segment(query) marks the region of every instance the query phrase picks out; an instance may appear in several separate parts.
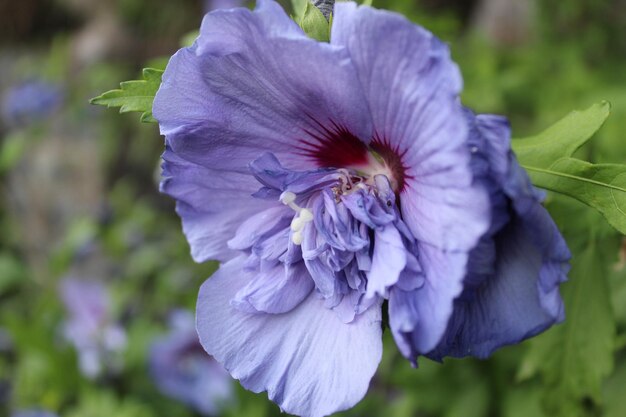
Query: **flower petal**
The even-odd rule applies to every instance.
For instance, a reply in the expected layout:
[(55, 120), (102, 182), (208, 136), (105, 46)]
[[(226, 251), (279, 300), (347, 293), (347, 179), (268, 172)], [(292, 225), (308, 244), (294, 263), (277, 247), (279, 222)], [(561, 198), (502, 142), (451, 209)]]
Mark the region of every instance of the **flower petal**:
[(400, 195), (403, 218), (417, 239), (445, 250), (470, 250), (487, 229), (489, 220), (489, 205), (486, 193), (482, 188), (473, 185), (473, 176), (470, 169), (470, 153), (466, 144), (468, 127), (463, 111), (457, 101), (463, 83), (458, 68), (450, 58), (448, 48), (432, 34), (397, 14), (365, 7), (356, 7), (354, 3), (338, 3), (335, 8), (331, 42), (348, 48), (371, 111), (375, 134), (372, 147), (384, 156), (390, 155), (401, 160), (387, 162), (403, 173), (401, 194)]
[(367, 274), (368, 279), (367, 284), (366, 297), (371, 298), (374, 294), (385, 295), (388, 288), (396, 283), (407, 262), (407, 254), (400, 234), (396, 228), (392, 225), (387, 225), (381, 229), (375, 230), (375, 234), (373, 254), (371, 270)]
[[(542, 239), (557, 231), (548, 229), (537, 231), (520, 221), (515, 221), (499, 233), (496, 244), (497, 259), (495, 273), (478, 288), (458, 299), (455, 304), (455, 312), (452, 317), (445, 337), (435, 351), (431, 352), (428, 356), (434, 359), (440, 359), (444, 356), (462, 357), (470, 355), (485, 359), (501, 346), (517, 343), (541, 332), (564, 318), (563, 304), (558, 292), (558, 286), (564, 276), (564, 272), (560, 265), (562, 261), (557, 258), (546, 262), (543, 251), (533, 243), (538, 237)], [(543, 210), (541, 216), (545, 216), (551, 222), (548, 213)], [(545, 236), (532, 236), (538, 232)]]
[(250, 197), (259, 191), (259, 185), (250, 174), (249, 164), (271, 148), (285, 166), (297, 166), (299, 170), (314, 167), (318, 163), (309, 155), (310, 148), (334, 127), (346, 129), (366, 141), (371, 135), (371, 125), (363, 98), (344, 48), (318, 43), (306, 37), (274, 1), (262, 1), (254, 13), (246, 9), (223, 10), (208, 14), (204, 19), (200, 36), (193, 47), (180, 50), (170, 61), (154, 103), (154, 112), (168, 145), (162, 190), (178, 200), (177, 210), (183, 219), (183, 228), (192, 248), (192, 255), (197, 262), (209, 259), (227, 260), (235, 253), (225, 245), (241, 222), (268, 207), (267, 203)]
[(314, 287), (314, 283), (303, 262), (298, 262), (297, 264), (289, 265), (278, 263), (268, 271), (257, 272), (252, 281), (237, 293), (231, 304), (242, 311), (250, 313), (262, 312), (274, 314), (285, 313), (290, 311), (297, 306), (310, 294)]
[(453, 301), (461, 292), (470, 251), (489, 227), (490, 209), (488, 195), (483, 186), (475, 183), (470, 164), (470, 151), (467, 145), (468, 124), (457, 98), (463, 84), (457, 67), (450, 58), (448, 48), (430, 33), (397, 14), (365, 7), (356, 7), (354, 3), (337, 3), (335, 10), (331, 43), (348, 48), (371, 111), (375, 136), (371, 146), (381, 154), (396, 172), (403, 172), (400, 200), (402, 218), (418, 242), (418, 257), (424, 273), (424, 285), (412, 292), (419, 318), (412, 332), (407, 335), (416, 353), (425, 353), (434, 348), (444, 333), (453, 308)]
[(241, 288), (248, 284), (250, 278), (241, 270), (244, 259), (240, 257), (227, 262), (201, 287), (197, 307), (197, 327), (202, 344), (208, 353), (214, 356), (235, 378), (240, 379), (243, 386), (255, 392), (268, 390), (268, 396), (286, 412), (309, 417), (318, 417), (351, 407), (363, 397), (380, 360), (382, 352), (381, 327), (381, 310), (379, 306), (373, 306), (349, 324), (342, 323), (336, 313), (323, 306), (323, 302), (314, 293), (288, 314), (246, 314), (230, 306), (230, 301)]
[(267, 237), (282, 231), (288, 227), (294, 212), (283, 206), (278, 205), (265, 210), (242, 221), (236, 232), (235, 236), (228, 241), (228, 246), (233, 249), (242, 250), (249, 249)]
[(415, 364), (417, 359), (418, 353), (416, 352), (412, 342), (411, 334), (415, 328), (420, 319), (416, 306), (417, 297), (415, 297), (414, 291), (404, 291), (397, 287), (393, 287), (390, 291), (389, 301), (388, 305), (389, 311), (389, 324), (396, 344), (401, 353)]
[[(414, 313), (415, 319), (411, 325), (412, 329), (409, 333), (403, 334), (404, 342), (396, 341), (401, 349), (403, 344), (408, 344), (412, 345), (410, 360), (415, 360), (414, 354), (424, 354), (436, 347), (446, 330), (448, 321), (453, 312), (454, 299), (463, 291), (462, 281), (457, 278), (464, 275), (468, 257), (467, 253), (446, 253), (430, 245), (419, 244), (420, 262), (423, 268), (424, 282), (420, 287), (403, 295), (396, 300), (396, 304), (406, 302), (411, 304), (407, 306), (398, 305), (397, 309), (405, 312), (409, 311)], [(404, 330), (410, 327), (404, 319), (400, 321)], [(390, 311), (390, 321), (392, 315), (394, 311)], [(405, 349), (403, 353), (409, 352)]]
[(447, 355), (460, 357), (470, 355), (483, 358), (488, 356), (496, 349), (504, 345), (517, 343), (542, 331), (564, 318), (563, 304), (559, 292), (559, 286), (566, 278), (570, 254), (565, 242), (549, 214), (541, 204), (542, 195), (534, 189), (526, 173), (518, 164), (510, 148), (510, 130), (506, 118), (490, 115), (475, 116), (467, 112), (473, 128), (471, 144), (476, 147), (475, 158), (488, 163), (487, 171), (480, 163), (483, 179), (490, 186), (493, 211), (492, 226), (490, 232), (472, 252), (463, 294), (456, 300), (453, 314), (444, 337), (436, 349), (427, 355), (438, 360)]
[(252, 200), (251, 194), (258, 190), (259, 184), (251, 175), (215, 170), (190, 162), (180, 157), (168, 147), (163, 155), (161, 191), (177, 199), (176, 210), (182, 220), (183, 230), (191, 247), (191, 254), (196, 263), (212, 259), (224, 261), (234, 256), (237, 252), (229, 248), (226, 242), (233, 238), (241, 223), (270, 207), (276, 205), (274, 201)]
[(247, 172), (247, 166), (265, 150), (271, 149), (286, 168), (310, 169), (318, 165), (311, 153), (334, 133), (349, 132), (364, 142), (371, 138), (371, 124), (363, 96), (345, 48), (317, 42), (306, 37), (274, 1), (264, 1), (254, 13), (244, 9), (220, 10), (205, 16), (197, 42), (192, 47), (179, 50), (170, 61), (154, 103), (154, 113), (168, 142), (176, 153), (189, 160), (211, 168)]

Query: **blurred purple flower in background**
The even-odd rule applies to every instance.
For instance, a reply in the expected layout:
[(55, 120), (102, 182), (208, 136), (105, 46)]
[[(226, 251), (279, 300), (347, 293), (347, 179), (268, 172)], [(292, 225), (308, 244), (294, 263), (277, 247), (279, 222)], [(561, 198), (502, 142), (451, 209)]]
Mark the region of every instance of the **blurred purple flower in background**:
[(255, 392), (265, 391), (287, 413), (318, 417), (351, 407), (364, 396), (382, 355), (382, 303), (388, 299), (390, 327), (400, 351), (413, 363), (420, 354), (433, 357), (474, 355), (484, 357), (497, 348), (536, 334), (564, 317), (557, 285), (564, 280), (569, 252), (523, 170), (519, 168), (510, 149), (508, 125), (503, 117), (470, 115), (458, 102), (463, 80), (445, 45), (430, 33), (396, 14), (350, 3), (336, 3), (330, 44), (310, 40), (274, 1), (259, 1), (255, 13), (241, 8), (207, 14), (195, 45), (178, 51), (168, 65), (154, 103), (154, 113), (166, 138), (162, 190), (177, 200), (177, 209), (195, 261), (220, 260), (223, 266), (201, 287), (197, 307), (197, 326), (201, 343), (243, 386)]
[(42, 409), (29, 409), (25, 410), (22, 410), (11, 413), (11, 417), (58, 417), (56, 414)]
[(60, 294), (68, 314), (68, 317), (63, 326), (63, 335), (76, 349), (78, 353), (80, 370), (87, 378), (94, 378), (100, 375), (104, 367), (108, 371), (115, 370), (121, 367), (121, 354), (126, 345), (126, 334), (122, 327), (116, 324), (112, 316), (110, 297), (106, 288), (102, 283), (95, 281), (90, 281), (73, 278), (67, 278), (60, 283)]
[(8, 126), (23, 126), (44, 119), (52, 114), (61, 104), (63, 100), (63, 92), (59, 86), (51, 83), (40, 80), (29, 80), (21, 83), (12, 87), (3, 94), (0, 108), (3, 122)]
[(165, 337), (155, 340), (150, 351), (150, 370), (156, 384), (162, 393), (186, 404), (205, 415), (217, 415), (222, 407), (233, 401), (234, 396), (233, 381), (223, 367), (206, 353), (200, 344), (195, 327), (194, 315), (190, 311), (178, 310), (171, 314), (170, 321), (171, 332)]

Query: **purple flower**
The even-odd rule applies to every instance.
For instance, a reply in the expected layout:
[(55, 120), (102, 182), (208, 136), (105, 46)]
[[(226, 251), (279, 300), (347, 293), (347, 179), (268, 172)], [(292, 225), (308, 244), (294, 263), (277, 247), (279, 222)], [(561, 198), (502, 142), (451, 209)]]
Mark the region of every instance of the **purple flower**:
[(150, 367), (153, 378), (162, 393), (185, 403), (189, 405), (204, 415), (217, 415), (221, 407), (233, 400), (234, 394), (233, 385), (229, 375), (220, 364), (207, 355), (200, 344), (195, 327), (194, 316), (188, 311), (177, 311), (172, 314), (171, 321), (172, 330), (169, 335), (154, 342), (150, 354)]
[(61, 297), (69, 316), (63, 327), (63, 335), (77, 350), (79, 357), (79, 365), (82, 372), (87, 378), (96, 378), (102, 371), (103, 367), (110, 369), (119, 366), (119, 356), (126, 345), (126, 335), (123, 329), (113, 322), (110, 299), (106, 289), (100, 282), (67, 278), (61, 282), (60, 289)]
[(54, 112), (62, 102), (63, 96), (61, 89), (57, 86), (40, 80), (33, 80), (24, 82), (13, 87), (6, 92), (2, 98), (1, 112), (4, 123), (10, 126), (22, 126), (45, 118)]
[(558, 285), (564, 278), (568, 251), (527, 178), (511, 154), (506, 123), (494, 116), (472, 116), (458, 102), (463, 80), (445, 45), (433, 35), (396, 14), (348, 3), (336, 4), (330, 44), (310, 40), (275, 2), (264, 0), (253, 13), (245, 9), (212, 12), (205, 17), (198, 40), (192, 47), (180, 50), (169, 63), (153, 107), (165, 140), (162, 190), (177, 200), (177, 209), (195, 261), (220, 260), (223, 266), (201, 287), (197, 308), (197, 327), (203, 347), (250, 391), (264, 391), (288, 413), (318, 417), (351, 407), (363, 397), (382, 355), (382, 303), (388, 299), (391, 330), (402, 353), (413, 362), (420, 355), (486, 355), (496, 348), (534, 334), (563, 318)]

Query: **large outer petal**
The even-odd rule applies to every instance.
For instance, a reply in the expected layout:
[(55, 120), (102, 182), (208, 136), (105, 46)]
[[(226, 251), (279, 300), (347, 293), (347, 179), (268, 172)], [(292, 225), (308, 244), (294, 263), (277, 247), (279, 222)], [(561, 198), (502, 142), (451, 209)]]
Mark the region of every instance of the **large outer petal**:
[(251, 175), (208, 168), (183, 159), (167, 147), (163, 155), (161, 191), (177, 199), (176, 210), (182, 220), (183, 230), (191, 247), (191, 253), (194, 261), (201, 262), (211, 259), (223, 261), (234, 257), (238, 252), (230, 249), (226, 242), (234, 236), (238, 227), (247, 220), (275, 203), (252, 199), (251, 194), (258, 190), (259, 184)]
[[(163, 82), (155, 99), (154, 113), (172, 149), (186, 159), (211, 168), (248, 171), (247, 165), (270, 149), (286, 168), (308, 169), (316, 166), (315, 161), (304, 156), (305, 149), (317, 143), (317, 136), (322, 136), (336, 124), (366, 142), (371, 138), (371, 124), (362, 92), (346, 49), (307, 38), (275, 1), (262, 1), (254, 13), (246, 9), (219, 10), (205, 16), (198, 40), (191, 48), (182, 49), (173, 56), (163, 77)], [(190, 132), (195, 132), (192, 140), (188, 139)]]
[(286, 167), (311, 168), (317, 164), (306, 155), (325, 127), (335, 125), (347, 129), (366, 142), (371, 137), (371, 125), (366, 105), (345, 48), (318, 43), (306, 37), (274, 1), (261, 1), (255, 13), (245, 9), (221, 10), (205, 15), (199, 38), (191, 48), (181, 49), (172, 57), (164, 74), (162, 84), (156, 96), (153, 110), (168, 145), (165, 159), (163, 191), (178, 200), (177, 209), (196, 261), (211, 259), (226, 260), (234, 255), (225, 245), (242, 221), (266, 207), (249, 196), (261, 186), (250, 175), (248, 165), (270, 149)]
[(424, 265), (425, 285), (413, 292), (420, 317), (412, 334), (408, 335), (418, 353), (425, 353), (435, 347), (442, 336), (453, 308), (453, 301), (462, 291), (462, 282), (467, 266), (468, 254), (488, 228), (490, 220), (489, 196), (483, 186), (475, 182), (470, 166), (470, 151), (467, 145), (468, 126), (463, 111), (458, 102), (462, 81), (457, 67), (450, 58), (448, 48), (430, 33), (397, 14), (358, 6), (353, 3), (337, 3), (335, 11), (331, 43), (348, 48), (370, 108), (376, 138), (374, 142), (400, 156), (405, 171), (404, 188), (400, 194), (400, 203), (404, 220), (418, 241), (420, 262)]
[(369, 105), (376, 137), (375, 141), (400, 156), (405, 170), (404, 187), (400, 196), (403, 217), (417, 239), (446, 251), (470, 250), (486, 230), (489, 222), (489, 201), (482, 187), (474, 185), (470, 165), (470, 154), (467, 144), (468, 123), (457, 101), (463, 82), (457, 67), (450, 58), (448, 48), (428, 31), (413, 24), (400, 15), (367, 7), (358, 7), (353, 3), (337, 3), (335, 10), (332, 33), (332, 44), (347, 46)]
[[(496, 246), (497, 261), (495, 273), (470, 295), (465, 295), (456, 301), (454, 313), (450, 321), (446, 335), (436, 350), (427, 355), (434, 359), (440, 359), (444, 356), (464, 357), (469, 355), (484, 358), (492, 354), (494, 350), (504, 345), (517, 343), (541, 332), (564, 318), (563, 304), (558, 291), (558, 285), (565, 272), (561, 264), (563, 260), (556, 257), (546, 259), (542, 249), (535, 244), (537, 239), (547, 239), (552, 244), (557, 242), (558, 231), (550, 228), (539, 230), (528, 223), (518, 219), (501, 231), (497, 239)], [(551, 221), (547, 212), (540, 208), (531, 219), (544, 226)]]
[[(493, 221), (497, 222), (502, 217), (510, 219), (504, 227), (497, 225), (493, 230), (494, 235), (484, 238), (493, 244), (480, 245), (470, 254), (473, 259), (466, 282), (466, 289), (456, 301), (454, 311), (444, 338), (435, 350), (427, 355), (437, 360), (447, 355), (459, 357), (470, 355), (484, 358), (503, 345), (517, 343), (546, 329), (564, 318), (563, 304), (559, 292), (559, 286), (566, 278), (570, 254), (565, 242), (549, 214), (541, 204), (541, 194), (534, 189), (527, 175), (517, 162), (510, 148), (510, 130), (506, 118), (490, 115), (475, 116), (468, 114), (473, 123), (472, 142), (477, 148), (476, 157), (489, 162), (488, 180), (495, 189), (492, 193), (492, 201), (496, 203)], [(503, 197), (509, 202), (503, 206), (497, 202)], [(485, 259), (492, 262), (491, 268), (484, 268)], [(506, 211), (503, 217), (498, 211)]]
[(295, 309), (286, 314), (249, 314), (243, 313), (229, 305), (235, 294), (249, 282), (249, 278), (242, 270), (243, 258), (239, 257), (227, 262), (201, 287), (197, 307), (197, 327), (201, 342), (207, 352), (214, 356), (245, 387), (255, 392), (268, 391), (269, 398), (276, 402), (284, 411), (306, 417), (319, 417), (351, 407), (365, 395), (371, 378), (376, 370), (382, 354), (381, 310), (379, 305), (373, 306), (349, 324), (342, 323), (336, 313), (324, 306), (324, 302), (313, 293)]

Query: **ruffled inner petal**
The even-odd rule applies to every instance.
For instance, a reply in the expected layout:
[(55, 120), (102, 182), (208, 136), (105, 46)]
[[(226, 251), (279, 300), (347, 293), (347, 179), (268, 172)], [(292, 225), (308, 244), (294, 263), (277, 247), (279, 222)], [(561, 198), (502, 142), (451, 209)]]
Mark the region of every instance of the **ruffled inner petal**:
[(248, 313), (254, 313), (261, 312), (275, 314), (285, 313), (290, 311), (301, 303), (313, 290), (314, 284), (303, 262), (290, 265), (278, 263), (264, 271), (255, 272), (254, 278), (243, 288), (239, 291), (231, 302), (238, 310)]
[(374, 232), (375, 240), (372, 261), (372, 266), (367, 275), (367, 286), (366, 297), (370, 298), (376, 294), (381, 296), (385, 296), (388, 288), (395, 284), (398, 280), (407, 263), (407, 256), (405, 247), (400, 234), (396, 228), (392, 226), (386, 226)]
[(275, 206), (261, 212), (243, 221), (238, 228), (234, 237), (228, 241), (228, 245), (231, 249), (242, 250), (249, 249), (265, 238), (285, 229), (288, 225), (293, 215), (289, 210), (281, 206)]

